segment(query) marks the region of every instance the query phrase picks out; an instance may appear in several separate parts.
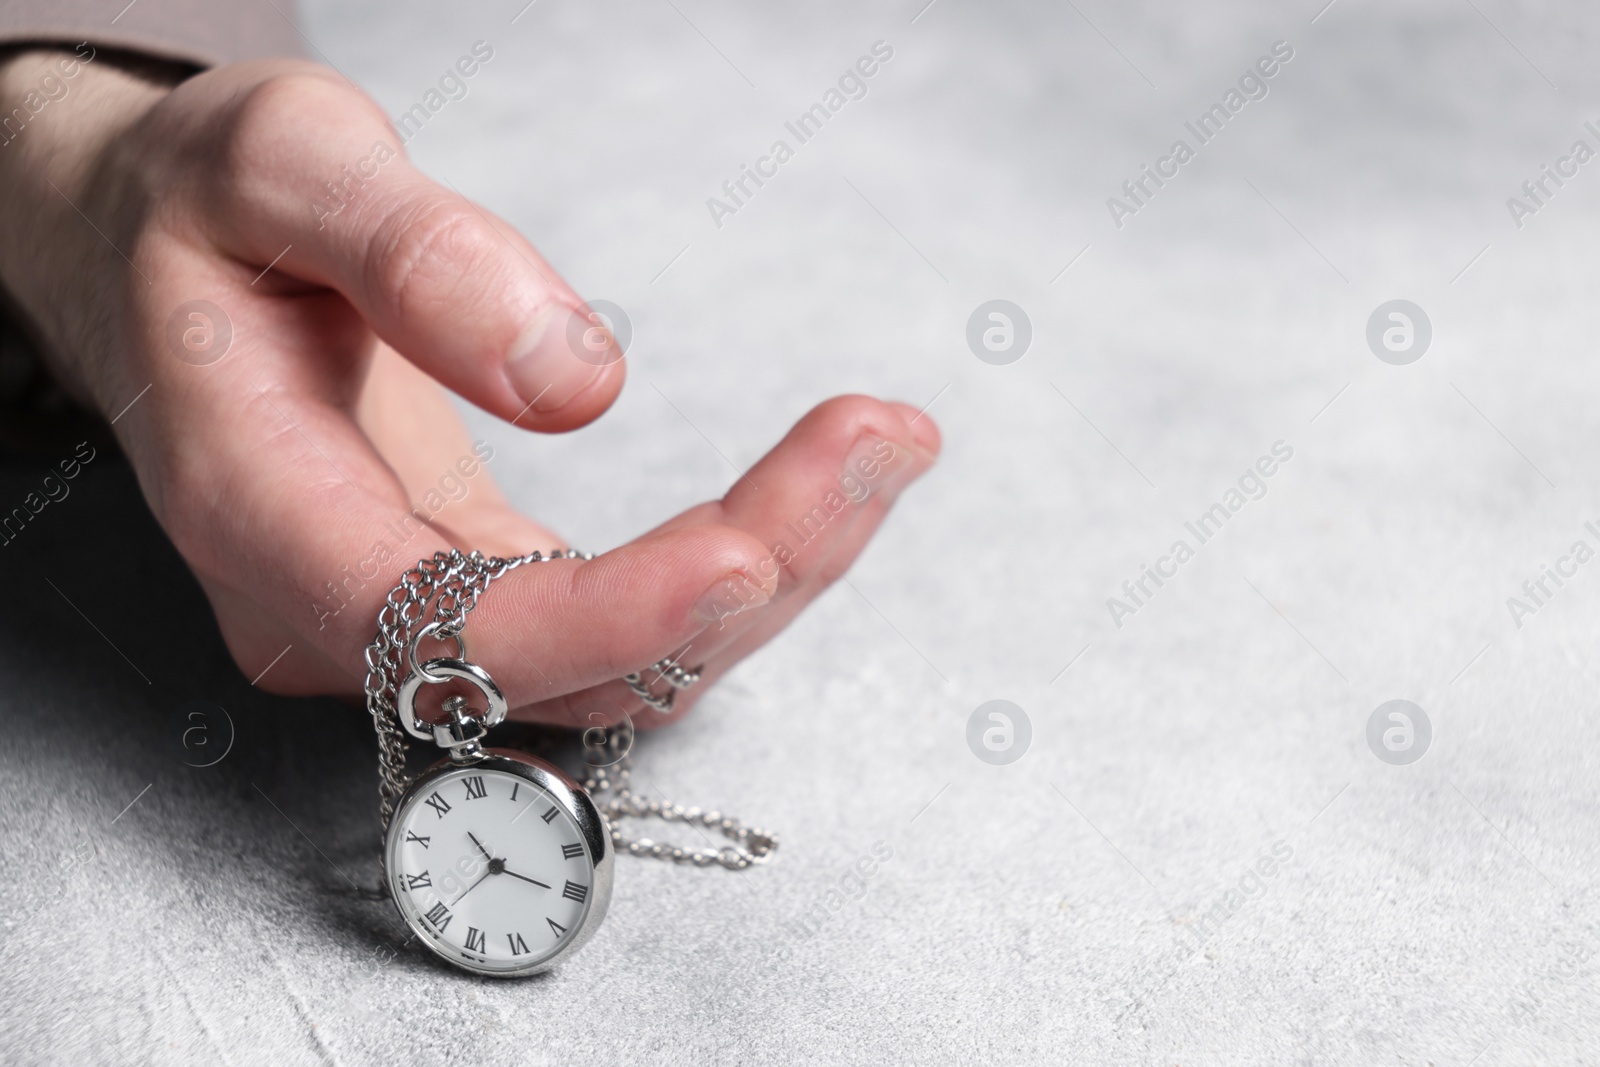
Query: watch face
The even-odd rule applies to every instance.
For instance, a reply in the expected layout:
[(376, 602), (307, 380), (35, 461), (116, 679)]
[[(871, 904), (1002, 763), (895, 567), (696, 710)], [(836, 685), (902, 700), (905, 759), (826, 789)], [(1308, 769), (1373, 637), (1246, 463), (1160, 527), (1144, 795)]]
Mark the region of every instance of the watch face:
[(542, 971), (586, 939), (603, 917), (610, 891), (610, 859), (605, 827), (587, 796), (539, 764), (500, 755), (467, 766), (443, 765), (425, 774), (407, 792), (390, 825), (386, 858), (390, 888), (403, 917), (424, 942), (444, 959), (476, 972), (506, 976)]

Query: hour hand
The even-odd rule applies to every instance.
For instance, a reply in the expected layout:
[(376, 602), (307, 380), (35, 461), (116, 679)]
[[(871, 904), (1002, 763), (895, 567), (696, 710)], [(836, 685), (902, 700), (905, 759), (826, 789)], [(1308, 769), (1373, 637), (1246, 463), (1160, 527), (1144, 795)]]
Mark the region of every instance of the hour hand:
[(483, 855), (486, 861), (492, 862), (492, 857), (489, 852), (470, 831), (466, 833), (474, 845)]

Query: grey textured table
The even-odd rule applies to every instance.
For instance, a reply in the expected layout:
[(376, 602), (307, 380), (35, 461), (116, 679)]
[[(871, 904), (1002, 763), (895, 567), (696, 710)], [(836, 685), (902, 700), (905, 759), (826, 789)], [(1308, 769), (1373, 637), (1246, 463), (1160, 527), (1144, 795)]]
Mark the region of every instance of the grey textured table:
[[(1321, 3), (809, 5), (754, 13), (732, 3), (496, 3), (457, 6), (313, 3), (302, 18), (315, 48), (400, 116), (478, 39), (495, 57), (409, 140), (419, 164), (513, 220), (585, 294), (624, 306), (634, 327), (630, 386), (607, 419), (568, 438), (532, 440), (475, 415), (508, 491), (582, 545), (602, 549), (723, 486), (817, 399), (856, 390), (932, 404), (948, 449), (849, 577), (780, 640), (735, 672), (684, 725), (641, 743), (640, 774), (651, 795), (727, 808), (782, 833), (779, 861), (741, 876), (623, 859), (606, 927), (568, 967), (522, 984), (468, 980), (422, 957), (376, 890), (373, 741), (357, 710), (260, 694), (229, 663), (198, 592), (147, 516), (127, 469), (106, 457), (5, 550), (13, 608), (0, 623), (0, 793), (8, 898), (0, 913), (0, 1038), (7, 1062), (296, 1063), (652, 1062), (1595, 1063), (1597, 1051), (1596, 643), (1600, 564), (1561, 562), (1600, 514), (1594, 474), (1600, 165), (1560, 164), (1596, 111), (1596, 12), (1574, 3)], [(894, 56), (731, 213), (706, 206), (881, 39)], [(1142, 177), (1279, 40), (1294, 56), (1163, 184), (1129, 202), (1121, 186)], [(1034, 335), (1021, 361), (990, 366), (968, 350), (967, 318), (993, 297), (1021, 305)], [(1028, 751), (1007, 766), (981, 762), (967, 744), (968, 716), (990, 699), (1015, 701), (1032, 724)], [(1422, 359), (1391, 366), (1368, 349), (1367, 318), (1389, 299), (1415, 301), (1433, 324)], [(1368, 717), (1392, 698), (1423, 708), (1433, 735), (1420, 761), (1393, 766), (1368, 746)], [(195, 699), (227, 708), (238, 737), (215, 768), (183, 765), (183, 707)], [(1287, 459), (1235, 512), (1227, 491), (1281, 440)], [(34, 461), (8, 458), (0, 474), (6, 508), (38, 484)], [(1519, 189), (1547, 164), (1577, 171), (1532, 204)], [(1549, 565), (1577, 572), (1534, 604), (1521, 589)], [(1203, 545), (1186, 527), (1220, 501), (1230, 517)], [(1126, 599), (1147, 564), (1173, 576)], [(1159, 564), (1184, 539), (1193, 558)]]

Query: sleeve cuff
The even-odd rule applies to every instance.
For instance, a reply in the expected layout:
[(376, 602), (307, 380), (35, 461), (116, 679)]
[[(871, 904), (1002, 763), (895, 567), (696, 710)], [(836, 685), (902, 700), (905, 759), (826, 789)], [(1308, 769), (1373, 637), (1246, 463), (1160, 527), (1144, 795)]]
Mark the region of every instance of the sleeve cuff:
[(296, 15), (290, 0), (135, 0), (119, 13), (117, 0), (50, 0), (48, 5), (22, 0), (0, 0), (0, 45), (34, 44), (71, 46), (86, 41), (98, 47), (122, 49), (203, 67), (256, 58), (304, 55), (305, 44), (291, 19)]

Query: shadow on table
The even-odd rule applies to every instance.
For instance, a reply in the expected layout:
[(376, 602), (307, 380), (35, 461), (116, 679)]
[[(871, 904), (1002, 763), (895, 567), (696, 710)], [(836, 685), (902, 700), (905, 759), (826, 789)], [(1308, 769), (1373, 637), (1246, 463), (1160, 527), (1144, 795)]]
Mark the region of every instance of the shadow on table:
[[(103, 808), (119, 836), (135, 834), (169, 881), (215, 898), (235, 896), (241, 909), (291, 914), (366, 958), (386, 958), (409, 939), (382, 888), (375, 741), (365, 709), (333, 700), (275, 697), (256, 688), (233, 665), (203, 593), (149, 512), (130, 467), (107, 441), (58, 445), (59, 454), (0, 455), (0, 557), (11, 564), (14, 609), (0, 616), (0, 772), (48, 781), (52, 776), (86, 776), (104, 793)], [(521, 736), (501, 740), (560, 759), (577, 751), (572, 734), (506, 727)], [(122, 820), (119, 810), (131, 799), (160, 818)], [(413, 943), (407, 949), (417, 962), (443, 967)]]
[[(0, 615), (0, 667), (6, 681), (0, 700), (0, 756), (6, 773), (47, 780), (54, 774), (86, 777), (103, 793), (106, 818), (118, 817), (117, 834), (142, 833), (142, 842), (179, 880), (224, 894), (244, 884), (255, 901), (278, 896), (284, 909), (302, 909), (308, 925), (325, 921), (330, 937), (389, 943), (402, 928), (380, 891), (375, 741), (364, 710), (331, 700), (286, 699), (261, 692), (240, 675), (226, 650), (203, 592), (154, 521), (125, 460), (103, 442), (58, 445), (59, 455), (0, 455), (0, 525), (0, 558), (10, 564), (12, 609)], [(147, 782), (137, 802), (160, 820), (122, 819), (117, 812)]]

